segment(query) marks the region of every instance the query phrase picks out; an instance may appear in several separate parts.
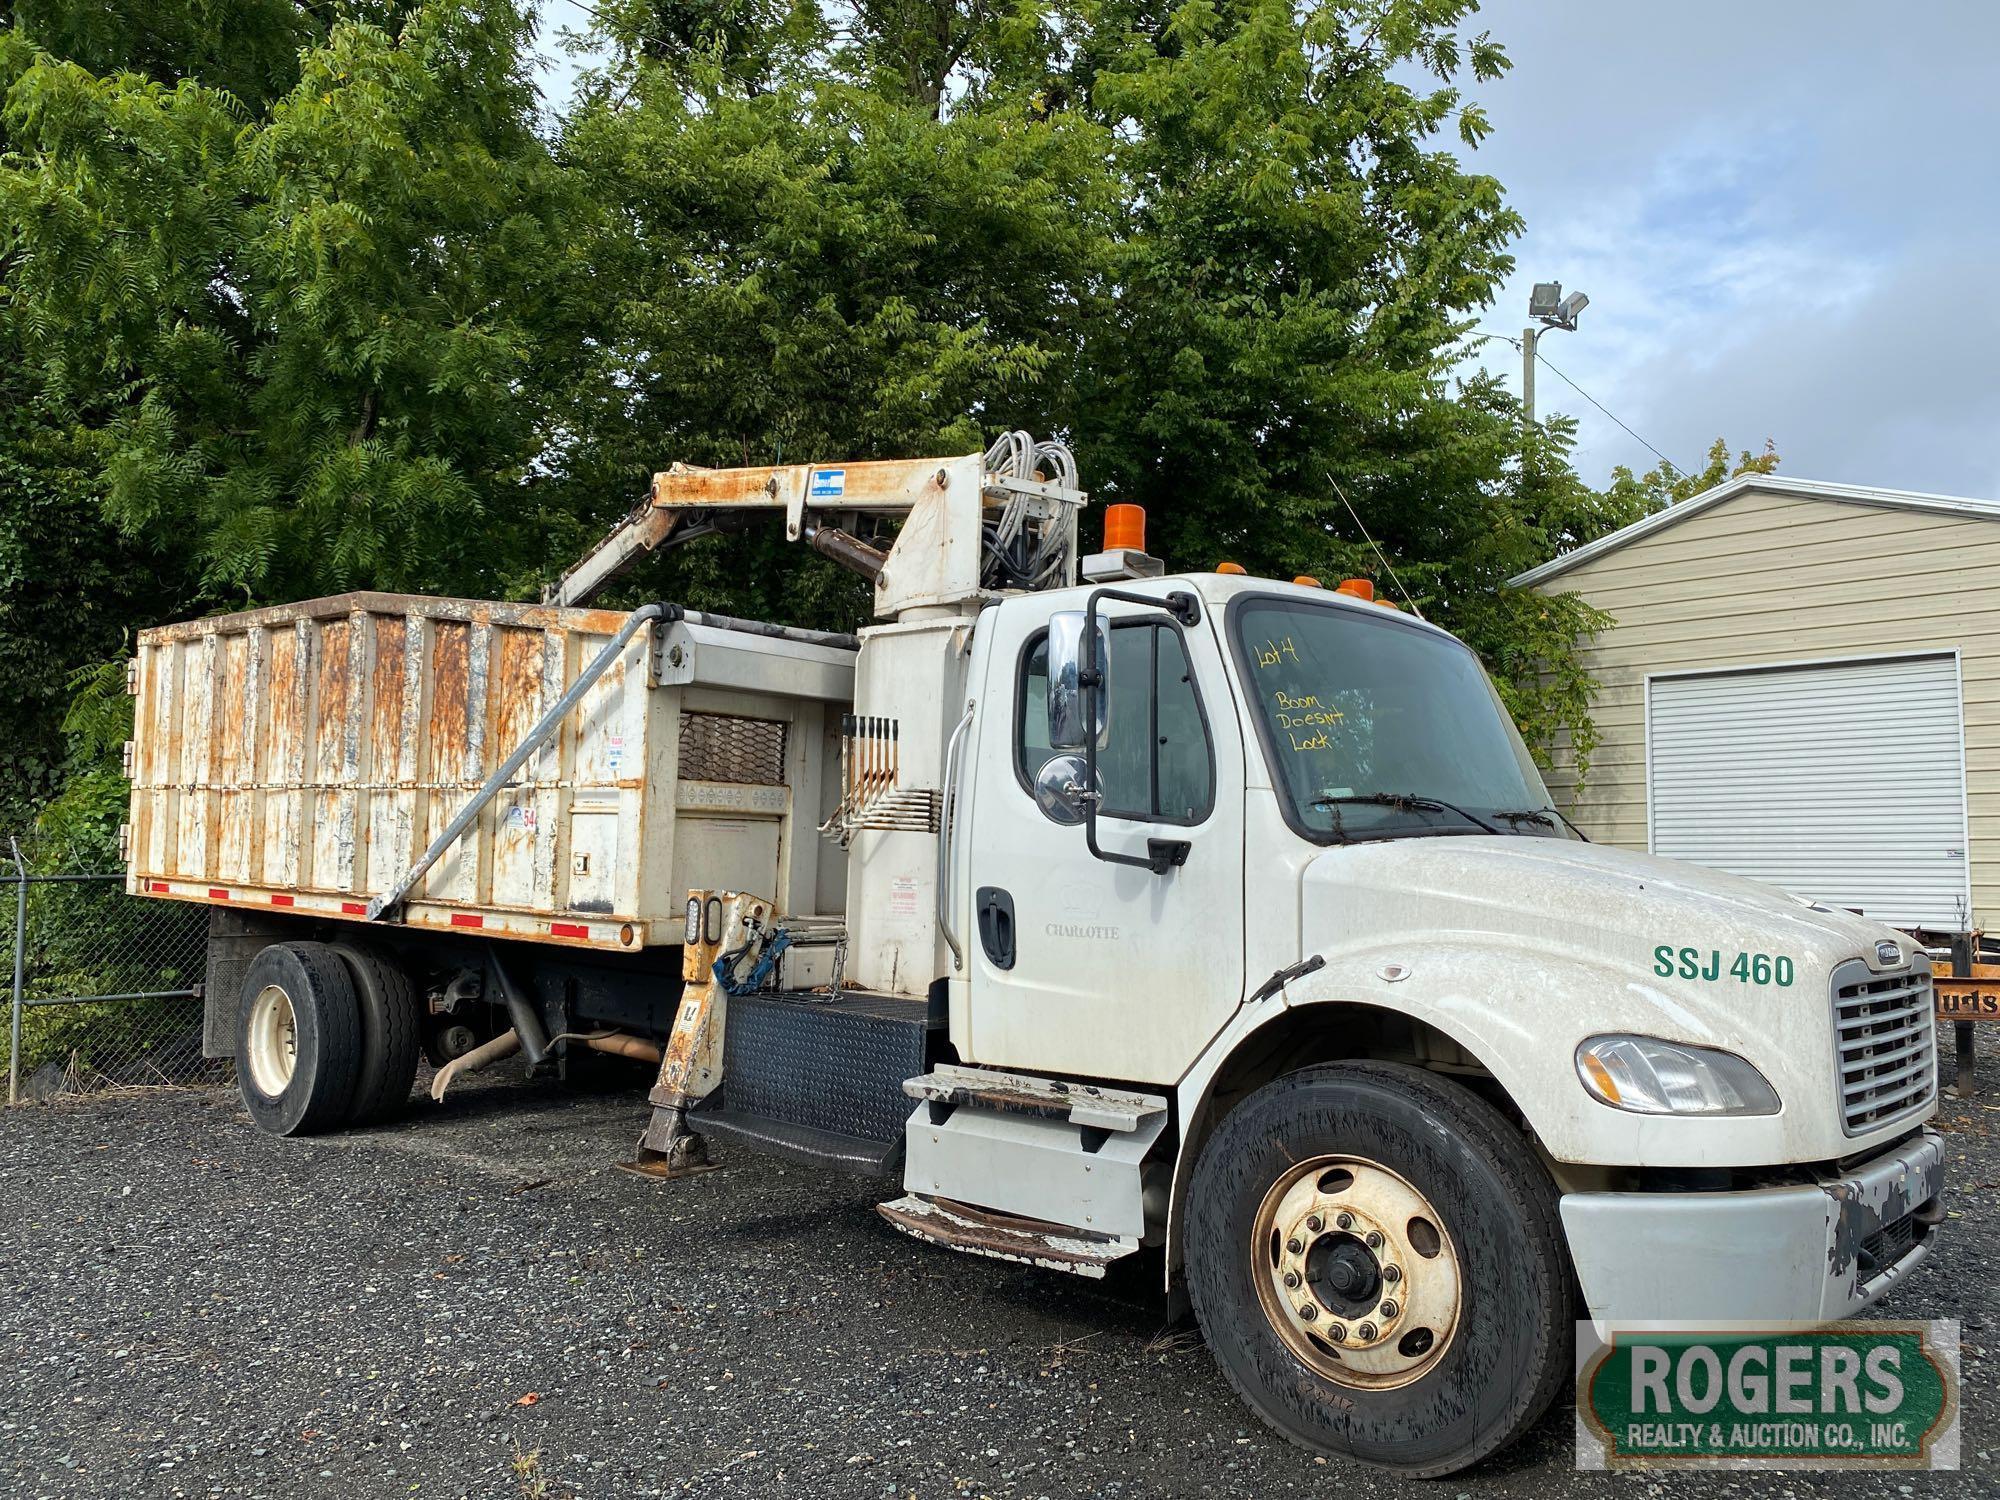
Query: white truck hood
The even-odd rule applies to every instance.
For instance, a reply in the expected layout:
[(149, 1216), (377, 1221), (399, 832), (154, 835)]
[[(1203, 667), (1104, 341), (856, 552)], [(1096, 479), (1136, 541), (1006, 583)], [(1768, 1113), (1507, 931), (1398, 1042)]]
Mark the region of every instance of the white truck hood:
[[(1906, 1132), (1924, 1110), (1858, 1137), (1844, 1134), (1839, 1112), (1830, 984), (1835, 966), (1858, 959), (1878, 973), (1928, 965), (1907, 938), (1874, 921), (1806, 903), (1772, 887), (1670, 860), (1568, 839), (1481, 835), (1412, 838), (1332, 847), (1313, 859), (1302, 876), (1303, 951), (1325, 957), (1325, 969), (1287, 988), (1289, 1003), (1341, 998), (1391, 1005), (1429, 1019), (1493, 1069), (1560, 1159), (1625, 1164), (1733, 1164), (1834, 1159)], [(1633, 1032), (1728, 1049), (1748, 1058), (1778, 1088), (1780, 1116), (1731, 1120), (1637, 1116), (1598, 1104), (1583, 1092), (1574, 1075), (1573, 1050), (1588, 1035)]]

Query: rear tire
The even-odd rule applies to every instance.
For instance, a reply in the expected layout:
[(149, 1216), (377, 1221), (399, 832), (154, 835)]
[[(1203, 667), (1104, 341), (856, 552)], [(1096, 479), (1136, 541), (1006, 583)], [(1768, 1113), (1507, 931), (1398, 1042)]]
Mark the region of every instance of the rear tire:
[(376, 1124), (394, 1117), (406, 1107), (413, 1088), (420, 1049), (420, 1006), (414, 984), (401, 967), (370, 951), (345, 943), (334, 943), (329, 948), (346, 966), (359, 1004), (361, 1023), (361, 1045), (357, 1079), (350, 1121), (356, 1125)]
[(1545, 1412), (1570, 1368), (1571, 1291), (1555, 1189), (1518, 1128), (1481, 1097), (1423, 1070), (1398, 1064), (1355, 1062), (1304, 1069), (1263, 1086), (1227, 1115), (1203, 1147), (1192, 1182), (1186, 1229), (1187, 1284), (1206, 1339), (1229, 1381), (1260, 1417), (1295, 1443), (1419, 1477), (1436, 1477), (1467, 1467), (1518, 1439)]
[(235, 1036), (239, 1090), (251, 1119), (266, 1131), (281, 1135), (307, 1134), (335, 1127), (345, 1122), (354, 1097), (361, 1052), (360, 1007), (346, 967), (330, 948), (318, 942), (272, 944), (256, 956), (247, 972), (237, 1014)]

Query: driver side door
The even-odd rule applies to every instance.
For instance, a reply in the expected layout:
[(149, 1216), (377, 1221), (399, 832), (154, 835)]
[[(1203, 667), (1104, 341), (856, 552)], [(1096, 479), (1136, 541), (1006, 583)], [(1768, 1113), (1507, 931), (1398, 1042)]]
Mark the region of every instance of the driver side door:
[(1185, 628), (1165, 612), (1108, 600), (1101, 610), (1110, 622), (1108, 737), (1097, 754), (1102, 803), (1096, 829), (1102, 849), (1143, 856), (1151, 838), (1187, 842), (1185, 862), (1163, 872), (1099, 860), (1087, 850), (1084, 827), (1055, 821), (1036, 804), (1034, 779), (1050, 756), (1047, 716), (1048, 607), (1038, 599), (993, 611), (983, 713), (974, 754), (968, 871), (969, 1062), (1156, 1085), (1175, 1082), (1240, 1004), (1243, 993), (1243, 747), (1232, 695), (1209, 617)]

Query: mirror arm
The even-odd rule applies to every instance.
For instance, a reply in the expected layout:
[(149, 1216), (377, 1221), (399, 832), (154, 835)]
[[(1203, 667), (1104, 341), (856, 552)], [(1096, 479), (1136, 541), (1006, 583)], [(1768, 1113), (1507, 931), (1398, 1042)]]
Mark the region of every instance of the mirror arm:
[(1133, 855), (1101, 848), (1097, 837), (1098, 804), (1101, 796), (1097, 771), (1096, 694), (1102, 689), (1103, 675), (1097, 660), (1097, 611), (1100, 600), (1111, 599), (1165, 610), (1186, 628), (1200, 621), (1199, 598), (1190, 591), (1174, 591), (1164, 598), (1111, 588), (1098, 588), (1087, 596), (1078, 687), (1084, 698), (1086, 784), (1084, 792), (1086, 847), (1097, 860), (1146, 868), (1157, 876), (1184, 864), (1191, 849), (1190, 841), (1148, 838), (1146, 855)]

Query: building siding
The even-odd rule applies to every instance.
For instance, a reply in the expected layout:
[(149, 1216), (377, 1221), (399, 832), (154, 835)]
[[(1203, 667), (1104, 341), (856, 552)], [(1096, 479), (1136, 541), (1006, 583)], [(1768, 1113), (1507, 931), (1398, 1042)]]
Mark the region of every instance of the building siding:
[(1984, 586), (2000, 577), (2000, 521), (1847, 503), (1752, 490), (1582, 563), (1536, 586), (1547, 594), (1574, 593), (1613, 616), (1616, 625), (1583, 645), (1583, 663), (1596, 681), (1592, 715), (1600, 738), (1580, 790), (1566, 744), (1557, 744), (1549, 783), (1559, 802), (1593, 839), (1642, 851), (1648, 846), (1645, 756), (1645, 679), (1649, 674), (1937, 651), (1959, 651), (1963, 683), (1970, 874), (1975, 926), (2000, 928), (2000, 591)]

